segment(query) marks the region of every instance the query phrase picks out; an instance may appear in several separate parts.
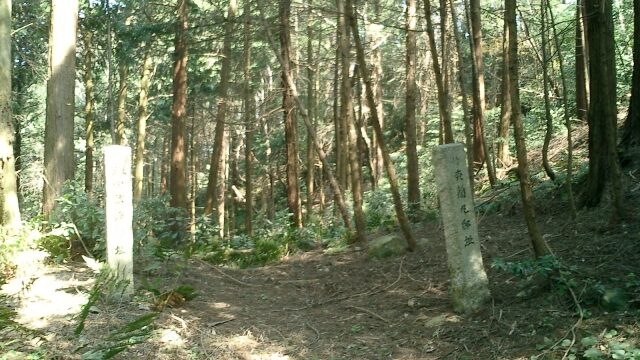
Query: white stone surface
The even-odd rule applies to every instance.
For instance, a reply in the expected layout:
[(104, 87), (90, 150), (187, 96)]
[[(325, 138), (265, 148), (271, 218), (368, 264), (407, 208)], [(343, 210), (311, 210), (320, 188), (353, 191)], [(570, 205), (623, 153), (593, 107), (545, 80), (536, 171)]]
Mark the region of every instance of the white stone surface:
[(117, 273), (118, 285), (118, 295), (128, 296), (133, 293), (133, 233), (132, 226), (133, 216), (132, 193), (131, 160), (131, 150), (128, 146), (112, 145), (104, 148), (106, 212), (107, 256), (107, 263), (112, 272)]
[(470, 185), (464, 148), (461, 143), (443, 145), (436, 147), (433, 152), (433, 159), (440, 203), (440, 207), (444, 228), (449, 270), (451, 283), (449, 291), (454, 310), (465, 313), (472, 312), (480, 308), (490, 297), (487, 276), (483, 265), (473, 200), (473, 194)]

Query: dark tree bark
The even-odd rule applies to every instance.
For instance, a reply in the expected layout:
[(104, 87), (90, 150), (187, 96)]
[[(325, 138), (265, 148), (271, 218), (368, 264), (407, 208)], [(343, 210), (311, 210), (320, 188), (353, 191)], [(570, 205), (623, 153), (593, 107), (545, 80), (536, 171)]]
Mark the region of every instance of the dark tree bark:
[(173, 72), (173, 93), (172, 116), (171, 149), (171, 167), (169, 185), (169, 190), (171, 198), (170, 206), (187, 210), (186, 166), (185, 141), (185, 128), (187, 93), (187, 62), (188, 58), (187, 41), (188, 19), (188, 0), (178, 0), (177, 6), (178, 20), (178, 26), (175, 41), (175, 48)]
[(546, 8), (545, 4), (546, 0), (541, 0), (540, 11), (541, 9), (541, 46), (543, 77), (544, 104), (545, 110), (546, 128), (542, 151), (542, 157), (543, 167), (548, 177), (553, 181), (554, 181), (556, 177), (554, 172), (550, 165), (548, 157), (549, 147), (553, 133), (553, 119), (551, 113), (551, 106), (549, 92), (549, 77), (548, 64), (550, 61), (548, 49), (547, 45), (548, 41), (548, 35), (546, 15)]
[[(465, 137), (465, 142), (469, 176), (471, 189), (474, 190), (474, 177), (473, 154), (473, 149), (472, 145), (473, 141), (473, 134), (471, 129), (470, 110), (469, 112), (467, 87), (465, 81), (463, 64), (465, 64), (461, 43), (462, 44), (460, 32), (455, 21), (454, 20), (453, 27), (458, 63), (458, 80), (462, 97), (462, 102)], [(452, 19), (457, 19), (454, 0), (450, 0), (450, 6)]]
[(572, 186), (573, 178), (573, 142), (571, 117), (569, 113), (566, 72), (564, 66), (564, 58), (561, 49), (560, 39), (557, 32), (554, 15), (551, 4), (549, 1), (546, 2), (549, 13), (555, 46), (557, 53), (562, 86), (562, 99), (564, 120), (565, 126), (567, 129), (567, 172), (565, 181), (565, 185), (567, 190), (569, 210), (572, 221), (576, 219), (576, 209)]
[(45, 219), (49, 220), (56, 206), (56, 200), (61, 194), (63, 182), (74, 178), (75, 166), (74, 146), (73, 141), (74, 137), (75, 83), (76, 35), (78, 11), (78, 0), (52, 0), (51, 9), (51, 24), (49, 36), (49, 79), (47, 83), (47, 102), (45, 132), (44, 171), (43, 212)]
[(410, 216), (414, 219), (419, 219), (420, 203), (421, 201), (420, 190), (419, 170), (417, 148), (416, 99), (417, 95), (416, 74), (416, 55), (417, 51), (416, 46), (416, 29), (417, 23), (416, 0), (408, 0), (406, 12), (406, 63), (406, 82), (405, 125), (407, 168), (407, 201)]
[(583, 121), (587, 121), (588, 101), (588, 81), (587, 76), (588, 60), (586, 48), (586, 40), (584, 15), (584, 7), (583, 0), (576, 0), (576, 20), (575, 55), (575, 73), (576, 78), (575, 85), (577, 118)]
[(281, 56), (283, 60), (282, 67), (283, 102), (286, 154), (287, 201), (291, 217), (291, 225), (297, 227), (302, 227), (302, 222), (301, 204), (299, 194), (297, 152), (297, 136), (294, 103), (295, 102), (290, 84), (287, 79), (292, 78), (291, 59), (290, 18), (291, 4), (291, 0), (280, 0), (279, 5), (280, 33)]
[[(640, 4), (636, 0), (634, 3), (634, 22), (633, 65), (631, 94), (629, 107), (621, 138), (620, 147), (623, 153), (623, 159), (631, 160), (632, 157), (637, 157), (637, 148), (640, 147)], [(635, 148), (636, 152), (633, 151)]]
[(473, 93), (473, 104), (474, 110), (473, 114), (474, 144), (474, 162), (477, 168), (481, 168), (484, 163), (486, 163), (488, 176), (492, 186), (496, 184), (495, 174), (487, 146), (484, 131), (484, 114), (486, 106), (484, 73), (482, 36), (480, 6), (480, 0), (470, 0), (470, 13), (472, 53)]
[[(226, 118), (227, 114), (229, 81), (231, 73), (231, 49), (235, 15), (237, 10), (235, 1), (230, 1), (228, 7), (228, 14), (225, 25), (225, 35), (223, 43), (223, 54), (219, 85), (214, 142), (210, 165), (204, 210), (204, 214), (208, 215), (212, 213), (214, 208), (224, 210), (224, 198), (225, 188), (224, 184), (225, 160), (225, 154), (227, 141), (226, 126)], [(217, 217), (221, 238), (224, 234), (224, 214), (218, 212)]]
[[(307, 102), (308, 116), (315, 127), (316, 105), (315, 91), (316, 81), (316, 64), (314, 60), (314, 53), (313, 46), (314, 36), (312, 17), (311, 13), (307, 21), (307, 77), (308, 81), (307, 94)], [(307, 136), (306, 147), (307, 157), (306, 161), (307, 165), (306, 183), (307, 187), (306, 206), (306, 218), (308, 222), (312, 215), (315, 196), (315, 154), (313, 142), (310, 136)], [(313, 0), (308, 0), (308, 6), (313, 7)]]
[(622, 199), (622, 178), (616, 149), (617, 141), (616, 69), (615, 64), (615, 44), (611, 1), (585, 0), (586, 13), (588, 14), (587, 23), (587, 36), (589, 59), (590, 98), (588, 115), (589, 133), (589, 168), (583, 201), (586, 206), (595, 206), (600, 203), (607, 184), (611, 187), (613, 204), (618, 215), (623, 216)]
[(549, 249), (540, 232), (536, 221), (535, 208), (535, 204), (531, 187), (528, 166), (527, 153), (523, 123), (520, 108), (519, 85), (519, 77), (517, 43), (516, 10), (516, 0), (505, 0), (505, 12), (504, 19), (508, 26), (509, 42), (509, 92), (511, 97), (512, 111), (511, 121), (514, 129), (514, 135), (517, 153), (519, 179), (523, 206), (523, 210), (529, 234), (536, 257), (540, 257), (549, 254)]
[(116, 144), (121, 145), (127, 145), (127, 140), (125, 136), (126, 118), (126, 102), (128, 87), (127, 79), (128, 77), (128, 67), (124, 58), (124, 56), (121, 56), (119, 67), (119, 85), (117, 103), (117, 117), (115, 125), (115, 130)]
[(253, 135), (256, 127), (255, 110), (251, 85), (252, 78), (251, 65), (251, 31), (252, 27), (251, 20), (251, 1), (245, 0), (244, 7), (244, 34), (243, 43), (244, 57), (243, 61), (244, 93), (244, 110), (245, 132), (245, 196), (245, 231), (248, 236), (253, 236), (253, 205), (254, 201), (253, 196)]
[(85, 117), (85, 177), (84, 181), (86, 194), (91, 194), (93, 190), (94, 158), (93, 160), (94, 146), (94, 100), (93, 66), (93, 32), (89, 29), (83, 30), (84, 50), (84, 72), (85, 98), (85, 105), (84, 109)]
[[(408, 245), (408, 249), (412, 251), (417, 248), (417, 244), (412, 234), (409, 222), (403, 208), (402, 200), (400, 195), (395, 167), (391, 161), (390, 157), (383, 140), (382, 131), (379, 120), (377, 116), (377, 112), (372, 111), (372, 123), (375, 132), (379, 140), (379, 144), (383, 158), (383, 162), (388, 176), (397, 218), (404, 236)], [(354, 38), (358, 64), (358, 69), (362, 79), (365, 84), (366, 95), (368, 104), (371, 109), (376, 109), (375, 98), (372, 85), (371, 78), (365, 59), (364, 49), (359, 36), (357, 21), (352, 7), (346, 7), (347, 19), (348, 19)]]

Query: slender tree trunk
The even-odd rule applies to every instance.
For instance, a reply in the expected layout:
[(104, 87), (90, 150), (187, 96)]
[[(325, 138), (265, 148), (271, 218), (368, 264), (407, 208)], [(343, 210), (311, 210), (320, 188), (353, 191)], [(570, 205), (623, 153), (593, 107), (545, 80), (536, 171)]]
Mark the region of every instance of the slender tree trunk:
[(617, 141), (617, 121), (615, 47), (614, 33), (612, 15), (612, 5), (610, 1), (590, 0), (585, 0), (586, 12), (589, 16), (587, 20), (587, 36), (590, 66), (589, 67), (590, 91), (589, 111), (587, 116), (589, 125), (589, 168), (585, 190), (584, 202), (586, 206), (595, 206), (599, 204), (607, 184), (611, 186), (613, 204), (618, 216), (624, 216), (622, 196), (622, 177), (616, 149)]
[[(308, 114), (311, 122), (315, 127), (316, 107), (315, 90), (316, 80), (315, 76), (316, 70), (316, 64), (314, 60), (314, 56), (313, 43), (314, 39), (313, 24), (310, 13), (307, 22), (307, 79), (308, 83), (307, 94), (307, 102)], [(312, 215), (315, 196), (315, 155), (312, 138), (307, 136), (306, 146), (307, 160), (307, 166), (306, 183), (307, 187), (306, 208), (306, 218), (308, 222)], [(313, 7), (313, 0), (308, 0), (308, 6)]]
[(196, 139), (195, 141), (196, 133), (196, 103), (194, 100), (192, 107), (192, 111), (189, 141), (189, 169), (190, 167), (189, 175), (190, 179), (189, 214), (189, 230), (191, 238), (191, 245), (195, 244), (196, 240), (196, 232), (197, 234), (196, 225), (197, 220), (196, 213), (196, 201), (198, 185), (196, 160)]
[(345, 21), (344, 1), (340, 0), (336, 0), (336, 6), (338, 10), (337, 29), (338, 55), (336, 59), (339, 63), (339, 71), (340, 77), (339, 90), (340, 108), (339, 115), (336, 120), (335, 127), (336, 141), (335, 139), (336, 157), (336, 172), (341, 188), (346, 190), (349, 186), (348, 181), (349, 173), (348, 169), (349, 165), (349, 143), (348, 124), (351, 119), (352, 113), (352, 107), (351, 86), (349, 74), (350, 64), (348, 58), (348, 54), (350, 50), (349, 35)]
[(505, 168), (512, 166), (512, 161), (509, 148), (509, 135), (510, 121), (512, 114), (512, 110), (511, 97), (509, 92), (510, 82), (509, 76), (510, 72), (509, 67), (509, 27), (505, 19), (504, 23), (503, 44), (502, 54), (503, 58), (501, 92), (501, 109), (500, 120), (498, 126), (497, 150), (496, 154), (498, 166)]
[(462, 41), (461, 40), (460, 32), (455, 22), (457, 18), (455, 7), (454, 0), (450, 0), (450, 6), (452, 18), (454, 20), (453, 29), (459, 68), (458, 75), (458, 80), (462, 97), (462, 102), (466, 149), (469, 177), (471, 184), (471, 189), (474, 190), (474, 174), (473, 157), (473, 135), (470, 122), (470, 113), (468, 103), (468, 97), (467, 88), (464, 77), (465, 70), (464, 72), (463, 66), (465, 63), (461, 45)]
[(153, 62), (149, 52), (151, 51), (147, 48), (143, 52), (142, 72), (140, 81), (140, 85), (138, 105), (137, 132), (135, 156), (134, 174), (133, 187), (133, 200), (134, 204), (138, 204), (142, 198), (144, 175), (145, 152), (146, 130), (146, 123), (149, 116), (148, 107), (148, 96), (150, 84), (151, 73), (153, 69)]
[[(216, 116), (216, 120), (214, 144), (211, 158), (204, 210), (204, 214), (209, 216), (213, 211), (214, 207), (219, 207), (220, 204), (216, 202), (222, 196), (218, 192), (221, 174), (224, 168), (221, 164), (224, 148), (226, 142), (226, 121), (228, 101), (228, 89), (231, 70), (231, 50), (234, 22), (237, 10), (237, 5), (236, 0), (230, 0), (228, 8), (228, 14), (225, 25), (225, 35), (223, 45), (223, 53), (218, 98), (219, 98)], [(219, 219), (223, 218), (218, 213)], [(225, 198), (223, 193), (222, 199)], [(222, 225), (220, 227), (222, 232)]]
[(12, 62), (11, 49), (11, 0), (1, 0), (0, 5), (0, 227), (5, 227), (12, 230), (16, 230), (21, 227), (21, 219), (15, 168), (15, 159), (13, 146), (14, 136), (12, 114), (11, 66)]
[(113, 62), (112, 49), (113, 51), (112, 38), (113, 36), (111, 8), (110, 4), (110, 0), (106, 0), (107, 24), (107, 47), (106, 51), (107, 73), (107, 112), (106, 117), (110, 127), (111, 142), (116, 145), (115, 125), (113, 103), (114, 105), (113, 98)]
[(631, 160), (631, 158), (637, 157), (637, 153), (632, 149), (640, 147), (640, 4), (636, 0), (634, 3), (634, 22), (633, 65), (631, 93), (630, 101), (626, 120), (624, 125), (620, 144), (620, 148), (623, 152), (623, 159)]
[(85, 117), (85, 177), (84, 181), (85, 187), (85, 192), (90, 195), (93, 191), (93, 184), (94, 162), (93, 158), (94, 148), (94, 100), (93, 66), (93, 34), (90, 29), (86, 29), (83, 33), (84, 47), (84, 71), (85, 99), (85, 105), (84, 109)]
[[(416, 242), (412, 235), (410, 225), (404, 211), (402, 201), (399, 190), (395, 168), (386, 149), (383, 139), (381, 126), (376, 112), (372, 112), (372, 123), (375, 132), (379, 140), (379, 145), (381, 149), (386, 170), (388, 176), (396, 213), (402, 231), (408, 245), (409, 250), (414, 251), (417, 247)], [(352, 6), (346, 9), (348, 19), (353, 33), (360, 73), (365, 85), (367, 100), (370, 108), (375, 109), (376, 105), (369, 71), (365, 59), (364, 50), (359, 35), (356, 17), (354, 16)]]
[(405, 66), (406, 84), (405, 107), (405, 129), (406, 145), (407, 167), (407, 201), (409, 214), (412, 218), (417, 220), (419, 217), (421, 197), (420, 194), (420, 181), (417, 148), (416, 100), (417, 95), (416, 74), (416, 46), (417, 42), (416, 29), (417, 22), (416, 5), (416, 0), (408, 0), (406, 4), (406, 47)]
[(549, 82), (548, 65), (550, 61), (547, 47), (548, 39), (545, 0), (541, 0), (540, 11), (541, 9), (541, 49), (542, 59), (544, 100), (546, 124), (546, 128), (542, 151), (542, 160), (544, 169), (548, 177), (553, 181), (554, 181), (556, 177), (554, 172), (550, 165), (548, 156), (549, 148), (553, 133), (553, 119), (551, 113), (551, 105), (549, 95)]
[(49, 42), (49, 78), (47, 84), (47, 102), (45, 132), (44, 169), (43, 213), (46, 220), (50, 220), (56, 204), (56, 199), (61, 195), (63, 183), (67, 180), (73, 179), (75, 170), (74, 140), (75, 81), (76, 35), (78, 11), (78, 0), (52, 0), (51, 9), (51, 22)]
[(587, 122), (588, 99), (587, 58), (585, 29), (584, 25), (585, 23), (582, 15), (584, 11), (584, 5), (582, 0), (576, 0), (576, 26), (575, 49), (575, 66), (576, 76), (575, 85), (577, 118), (583, 121)]
[(437, 54), (437, 50), (435, 38), (433, 22), (431, 16), (431, 9), (430, 0), (424, 0), (424, 5), (428, 36), (435, 80), (437, 89), (439, 110), (440, 114), (441, 125), (444, 135), (443, 139), (445, 143), (451, 143), (454, 141), (453, 136), (450, 108), (445, 88), (443, 72), (441, 70), (439, 58)]
[(126, 102), (128, 86), (127, 82), (128, 74), (128, 67), (125, 60), (121, 58), (119, 66), (119, 86), (117, 104), (117, 117), (115, 126), (116, 144), (121, 145), (127, 145), (127, 140), (125, 135), (126, 111)]
[(167, 193), (169, 186), (169, 180), (171, 159), (170, 148), (170, 134), (162, 134), (163, 138), (162, 145), (161, 166), (160, 173), (160, 195), (163, 195)]
[(187, 48), (188, 12), (188, 0), (178, 0), (178, 27), (175, 40), (175, 49), (173, 73), (173, 94), (172, 117), (171, 152), (171, 168), (169, 189), (171, 197), (171, 206), (176, 208), (187, 209), (186, 167), (185, 144), (185, 126), (187, 94), (187, 66), (188, 52)]
[[(380, 0), (374, 0), (373, 4), (374, 8), (375, 16), (374, 20), (375, 24), (369, 24), (367, 34), (370, 37), (370, 41), (373, 45), (371, 49), (371, 78), (373, 90), (375, 98), (376, 108), (370, 108), (371, 112), (375, 111), (377, 115), (381, 127), (384, 128), (383, 91), (381, 84), (383, 76), (382, 57), (380, 48), (384, 40), (382, 32), (383, 27), (380, 25), (381, 15), (381, 11)], [(374, 181), (373, 188), (376, 188), (378, 182), (382, 176), (384, 171), (384, 162), (382, 152), (379, 145), (380, 141), (374, 131), (372, 138), (373, 146), (372, 144), (373, 172)]]
[(549, 249), (540, 232), (536, 221), (535, 208), (535, 204), (531, 187), (528, 166), (527, 153), (523, 123), (520, 109), (519, 80), (517, 43), (516, 10), (516, 0), (505, 0), (505, 13), (504, 18), (508, 25), (509, 43), (509, 62), (508, 64), (510, 72), (509, 81), (509, 93), (511, 94), (512, 114), (511, 120), (513, 124), (518, 164), (518, 168), (524, 214), (533, 248), (536, 258), (549, 254)]
[[(337, 207), (348, 233), (352, 231), (349, 213), (347, 210), (339, 183), (331, 170), (321, 143), (319, 141), (312, 123), (311, 122), (303, 102), (299, 98), (296, 88), (290, 73), (283, 72), (287, 84), (290, 89), (299, 111), (303, 118), (307, 131), (313, 142), (317, 154), (322, 164), (323, 168), (335, 197)], [(266, 23), (266, 17), (264, 16), (263, 9), (258, 1), (258, 7), (261, 12), (261, 17), (268, 40), (280, 64), (284, 67), (285, 62), (282, 55), (277, 49), (269, 28), (269, 24)]]
[(253, 235), (253, 188), (253, 135), (255, 128), (254, 104), (251, 85), (252, 78), (251, 67), (251, 4), (250, 0), (245, 0), (244, 7), (244, 40), (243, 44), (244, 50), (243, 68), (244, 84), (244, 110), (245, 132), (245, 199), (245, 231), (248, 236)]
[[(351, 79), (349, 75), (350, 59), (350, 28), (348, 23), (344, 20), (343, 24), (344, 28), (342, 33), (344, 42), (342, 57), (342, 78), (344, 102), (343, 106), (347, 107), (347, 116), (345, 117), (348, 133), (348, 155), (350, 166), (351, 190), (352, 192), (354, 216), (356, 231), (352, 242), (364, 245), (367, 241), (365, 233), (366, 229), (365, 219), (363, 209), (363, 198), (361, 160), (360, 151), (353, 110), (351, 86)], [(351, 0), (347, 0), (343, 3), (339, 0), (337, 2), (342, 3), (343, 8), (352, 8)]]
[(472, 43), (472, 67), (474, 76), (473, 81), (474, 127), (474, 162), (478, 168), (481, 168), (483, 163), (486, 162), (488, 176), (492, 187), (496, 184), (495, 174), (487, 146), (484, 131), (485, 95), (485, 90), (482, 37), (480, 6), (480, 0), (470, 0), (470, 15), (471, 31), (472, 35), (470, 39)]
[(549, 12), (555, 47), (558, 55), (559, 67), (562, 85), (562, 95), (563, 111), (565, 127), (567, 128), (567, 173), (565, 181), (567, 190), (569, 210), (572, 221), (576, 219), (576, 209), (572, 186), (573, 178), (573, 143), (571, 117), (569, 112), (566, 74), (564, 68), (564, 60), (561, 48), (560, 38), (559, 37), (556, 29), (555, 20), (551, 5), (549, 1), (547, 1), (547, 7)]
[(300, 202), (298, 178), (297, 147), (297, 139), (296, 122), (294, 110), (294, 100), (291, 84), (287, 79), (292, 79), (291, 58), (290, 18), (291, 6), (291, 0), (280, 0), (279, 6), (281, 58), (283, 59), (282, 66), (283, 102), (286, 157), (287, 200), (287, 202), (291, 217), (291, 225), (295, 227), (302, 227), (302, 218)]

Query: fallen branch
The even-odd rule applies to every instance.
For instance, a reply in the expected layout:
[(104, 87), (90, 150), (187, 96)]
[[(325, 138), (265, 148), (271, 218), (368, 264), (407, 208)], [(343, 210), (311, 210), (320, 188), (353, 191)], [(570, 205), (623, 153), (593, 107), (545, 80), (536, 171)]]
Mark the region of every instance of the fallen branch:
[(250, 284), (237, 279), (225, 273), (217, 267), (204, 261), (200, 259), (195, 259), (195, 260), (208, 267), (214, 270), (226, 278), (232, 281), (237, 284), (244, 286), (252, 287), (259, 286), (255, 284)]
[(368, 314), (386, 323), (389, 323), (390, 321), (374, 312), (365, 308), (360, 307), (356, 306), (349, 306), (349, 307)]

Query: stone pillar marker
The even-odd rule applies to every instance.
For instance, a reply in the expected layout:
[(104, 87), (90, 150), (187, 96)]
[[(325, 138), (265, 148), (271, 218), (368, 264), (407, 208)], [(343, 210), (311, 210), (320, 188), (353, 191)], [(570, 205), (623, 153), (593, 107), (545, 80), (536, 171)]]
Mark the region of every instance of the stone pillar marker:
[(437, 146), (433, 151), (434, 169), (444, 229), (449, 271), (451, 283), (449, 291), (454, 311), (465, 313), (473, 312), (481, 307), (490, 297), (488, 286), (488, 280), (484, 267), (481, 253), (472, 191), (470, 185), (464, 145), (457, 143)]
[(104, 147), (105, 181), (105, 201), (107, 262), (110, 270), (117, 275), (117, 290), (126, 298), (133, 293), (133, 236), (132, 224), (133, 218), (131, 160), (131, 150), (128, 146), (112, 145)]

